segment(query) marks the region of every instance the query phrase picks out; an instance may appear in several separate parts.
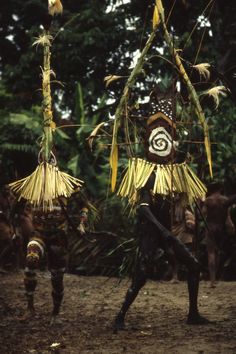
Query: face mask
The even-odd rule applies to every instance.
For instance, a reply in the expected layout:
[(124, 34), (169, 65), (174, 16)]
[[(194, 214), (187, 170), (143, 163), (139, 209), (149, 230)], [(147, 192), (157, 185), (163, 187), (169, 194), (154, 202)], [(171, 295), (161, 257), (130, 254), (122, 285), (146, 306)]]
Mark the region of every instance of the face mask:
[(149, 161), (158, 163), (163, 164), (170, 162), (174, 158), (177, 145), (179, 145), (175, 139), (176, 133), (176, 126), (173, 120), (172, 99), (168, 98), (169, 99), (161, 99), (151, 103), (152, 111), (153, 114), (148, 118), (147, 123), (146, 146), (146, 154)]

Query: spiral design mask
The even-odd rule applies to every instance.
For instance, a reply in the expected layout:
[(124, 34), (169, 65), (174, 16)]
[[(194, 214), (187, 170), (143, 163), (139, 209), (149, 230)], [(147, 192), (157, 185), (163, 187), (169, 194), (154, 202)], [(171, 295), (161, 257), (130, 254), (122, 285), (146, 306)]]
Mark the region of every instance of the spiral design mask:
[(149, 152), (157, 155), (163, 157), (170, 155), (172, 147), (173, 148), (175, 148), (176, 144), (176, 143), (172, 138), (170, 134), (168, 133), (164, 127), (158, 127), (154, 129), (153, 129), (150, 135), (149, 140)]

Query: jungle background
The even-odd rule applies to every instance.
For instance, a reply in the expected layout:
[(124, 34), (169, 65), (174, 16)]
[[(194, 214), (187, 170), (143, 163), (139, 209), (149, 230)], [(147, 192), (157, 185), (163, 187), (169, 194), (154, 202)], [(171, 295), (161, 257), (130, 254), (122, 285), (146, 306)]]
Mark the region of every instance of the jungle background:
[[(126, 80), (152, 29), (153, 1), (149, 0), (115, 1), (87, 0), (78, 1), (69, 0), (64, 3), (64, 13), (53, 20), (52, 33), (54, 37), (52, 48), (52, 68), (57, 75), (52, 84), (54, 118), (56, 125), (54, 136), (54, 147), (60, 168), (86, 181), (86, 192), (90, 200), (99, 209), (99, 220), (96, 224), (96, 230), (115, 231), (123, 243), (131, 237), (135, 221), (124, 211), (125, 203), (120, 201), (110, 190), (110, 171), (109, 160), (112, 119)], [(38, 0), (21, 1), (17, 0), (1, 0), (0, 35), (1, 60), (0, 65), (0, 181), (1, 185), (30, 174), (36, 166), (40, 138), (42, 134), (41, 88), (42, 49), (31, 46), (42, 30), (42, 26), (47, 20), (47, 2)], [(212, 145), (212, 152), (214, 181), (222, 181), (228, 194), (235, 192), (236, 154), (235, 134), (236, 116), (235, 102), (236, 98), (236, 65), (235, 12), (236, 6), (234, 1), (199, 1), (177, 0), (164, 3), (169, 29), (176, 48), (182, 49), (181, 55), (185, 60), (187, 70), (199, 93), (209, 87), (209, 83), (204, 83), (188, 63), (211, 63), (211, 84), (225, 85), (228, 90), (226, 97), (221, 97), (219, 107), (215, 108), (213, 99), (201, 98), (209, 126)], [(169, 63), (172, 59), (163, 38), (161, 27), (146, 58), (144, 67), (133, 93), (132, 104), (138, 104), (156, 83), (166, 89), (176, 77), (176, 72)], [(193, 157), (192, 163), (199, 175), (207, 184), (212, 182), (209, 175), (203, 144), (186, 144), (181, 148)], [(101, 122), (106, 122), (107, 128), (106, 134), (100, 133), (94, 142), (92, 151), (86, 139), (94, 128)], [(193, 123), (190, 128), (185, 129), (188, 141), (203, 140), (195, 120), (190, 119)], [(120, 146), (119, 175), (127, 164), (126, 149)], [(123, 77), (105, 86), (104, 78), (110, 75), (118, 75)], [(183, 107), (188, 106), (187, 93), (183, 84), (181, 90)], [(183, 108), (179, 114), (192, 116), (193, 112)], [(139, 154), (139, 148), (136, 144), (135, 151)]]
[[(0, 343), (1, 353), (134, 353), (207, 353), (236, 353), (235, 330), (235, 282), (219, 282), (216, 288), (210, 288), (207, 281), (201, 280), (199, 299), (201, 313), (212, 321), (207, 327), (202, 326), (190, 327), (185, 324), (188, 302), (185, 282), (175, 283), (150, 280), (140, 293), (127, 317), (127, 330), (117, 335), (112, 332), (112, 322), (128, 287), (127, 281), (120, 282), (112, 275), (126, 275), (131, 268), (136, 248), (134, 231), (135, 221), (126, 211), (126, 203), (120, 200), (110, 190), (110, 171), (109, 160), (112, 119), (127, 78), (152, 29), (153, 0), (79, 0), (63, 0), (64, 13), (53, 20), (52, 68), (57, 75), (52, 85), (54, 118), (56, 125), (54, 136), (55, 150), (60, 169), (86, 181), (86, 194), (99, 212), (99, 218), (94, 225), (97, 242), (91, 243), (81, 239), (74, 250), (79, 259), (80, 276), (66, 273), (65, 278), (65, 297), (59, 321), (54, 327), (49, 327), (51, 304), (50, 296), (49, 275), (45, 269), (40, 273), (36, 297), (36, 316), (30, 321), (20, 321), (25, 309), (25, 302), (22, 272), (1, 272), (0, 313)], [(227, 194), (235, 193), (236, 153), (236, 110), (235, 106), (236, 98), (236, 5), (235, 0), (162, 0), (168, 20), (168, 26), (176, 48), (182, 49), (181, 55), (185, 60), (186, 68), (199, 94), (212, 84), (225, 85), (229, 91), (225, 97), (220, 97), (220, 105), (216, 109), (212, 99), (200, 96), (210, 129), (212, 149), (214, 179), (210, 180), (203, 144), (190, 144), (186, 141), (202, 141), (202, 133), (188, 108), (187, 90), (181, 85), (182, 104), (183, 109), (178, 112), (194, 122), (189, 129), (185, 127), (186, 143), (181, 144), (181, 149), (192, 156), (192, 166), (207, 185), (217, 180), (223, 183)], [(42, 129), (41, 90), (42, 49), (31, 46), (42, 30), (42, 25), (47, 19), (47, 0), (0, 0), (0, 187), (29, 174), (36, 168)], [(169, 61), (173, 60), (163, 39), (161, 27), (146, 58), (143, 70), (134, 87), (132, 105), (141, 102), (155, 83), (166, 89), (177, 75)], [(188, 63), (211, 63), (211, 82), (204, 83)], [(106, 122), (106, 131), (99, 133), (93, 144), (92, 151), (86, 139), (100, 122)], [(127, 163), (126, 149), (120, 145), (119, 178)], [(106, 86), (103, 78), (110, 75), (124, 76)], [(135, 153), (139, 154), (140, 145), (135, 145)], [(234, 239), (230, 252), (236, 248)], [(234, 208), (232, 216), (236, 223)]]

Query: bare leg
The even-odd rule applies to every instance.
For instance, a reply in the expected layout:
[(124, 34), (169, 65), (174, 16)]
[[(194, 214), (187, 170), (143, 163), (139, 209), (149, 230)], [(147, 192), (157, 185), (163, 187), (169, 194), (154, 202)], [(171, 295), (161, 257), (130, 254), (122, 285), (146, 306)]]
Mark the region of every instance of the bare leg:
[(55, 317), (59, 314), (60, 308), (63, 298), (64, 294), (64, 290), (63, 281), (64, 273), (65, 269), (63, 268), (61, 269), (59, 269), (51, 270), (51, 274), (52, 292), (53, 306), (52, 315), (51, 324), (53, 324), (55, 320)]
[(207, 236), (207, 245), (208, 259), (208, 263), (209, 273), (210, 277), (211, 287), (215, 287), (216, 275), (216, 250), (215, 243), (212, 239)]
[(31, 240), (28, 245), (27, 247), (26, 266), (24, 274), (24, 282), (26, 294), (27, 304), (27, 313), (31, 315), (33, 315), (35, 311), (34, 306), (34, 294), (37, 284), (36, 272), (35, 271), (38, 267), (39, 266), (39, 262), (42, 251), (41, 247), (37, 241)]
[(114, 326), (114, 332), (118, 332), (116, 331), (124, 329), (125, 325), (125, 316), (129, 308), (137, 296), (139, 292), (140, 289), (145, 285), (146, 281), (147, 278), (145, 273), (143, 272), (139, 273), (138, 270), (136, 274), (132, 280), (132, 281), (131, 285), (126, 294), (125, 299), (120, 310), (115, 319)]
[(172, 277), (171, 282), (173, 283), (177, 283), (179, 281), (178, 278), (178, 263), (174, 256), (173, 255), (172, 264)]
[(28, 315), (32, 316), (33, 315), (35, 311), (34, 306), (34, 293), (37, 285), (36, 270), (39, 266), (39, 262), (44, 252), (44, 243), (38, 238), (37, 240), (33, 238), (32, 238), (28, 244), (27, 247), (26, 266), (24, 274), (24, 283), (26, 292), (27, 304), (27, 312), (26, 316)]
[(27, 311), (28, 313), (33, 315), (35, 313), (34, 302), (34, 294), (37, 284), (37, 280), (36, 273), (34, 270), (30, 270), (27, 266), (25, 269), (24, 276), (24, 283), (26, 292), (27, 306)]
[(129, 308), (134, 301), (138, 294), (140, 290), (145, 284), (147, 279), (148, 271), (151, 266), (151, 260), (153, 259), (153, 255), (157, 246), (157, 241), (155, 237), (153, 238), (148, 231), (144, 233), (145, 227), (140, 236), (139, 243), (140, 241), (138, 259), (137, 259), (131, 284), (126, 294), (125, 299), (115, 319), (114, 326), (114, 332), (117, 332), (117, 330), (124, 329), (125, 325), (125, 316)]
[(189, 304), (189, 311), (187, 321), (188, 324), (206, 324), (210, 322), (207, 319), (201, 316), (198, 311), (198, 292), (199, 288), (200, 270), (200, 266), (197, 260), (190, 252), (184, 244), (177, 239), (175, 239), (173, 247), (176, 255), (176, 258), (188, 268), (188, 277), (187, 284), (188, 282)]
[(198, 307), (198, 297), (199, 283), (200, 273), (195, 272), (190, 269), (188, 274), (188, 278), (187, 282), (188, 282), (189, 302), (189, 311), (187, 319), (187, 324), (194, 325), (200, 325), (209, 324), (210, 322), (209, 320), (199, 314)]
[(51, 326), (54, 322), (59, 313), (64, 294), (64, 288), (63, 281), (64, 275), (66, 268), (66, 236), (64, 231), (57, 233), (51, 237), (50, 242), (48, 249), (49, 260), (51, 276), (52, 292), (53, 308), (51, 316)]

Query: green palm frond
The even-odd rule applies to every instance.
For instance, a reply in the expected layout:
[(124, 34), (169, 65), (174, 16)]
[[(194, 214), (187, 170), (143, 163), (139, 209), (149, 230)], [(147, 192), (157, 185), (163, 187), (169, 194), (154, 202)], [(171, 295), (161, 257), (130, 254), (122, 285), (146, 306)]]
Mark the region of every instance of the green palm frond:
[(8, 143), (4, 143), (0, 145), (0, 149), (6, 151), (16, 151), (30, 153), (37, 154), (38, 149), (34, 146), (26, 144), (18, 144)]

